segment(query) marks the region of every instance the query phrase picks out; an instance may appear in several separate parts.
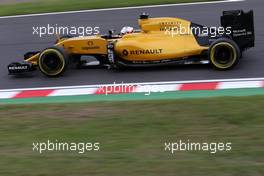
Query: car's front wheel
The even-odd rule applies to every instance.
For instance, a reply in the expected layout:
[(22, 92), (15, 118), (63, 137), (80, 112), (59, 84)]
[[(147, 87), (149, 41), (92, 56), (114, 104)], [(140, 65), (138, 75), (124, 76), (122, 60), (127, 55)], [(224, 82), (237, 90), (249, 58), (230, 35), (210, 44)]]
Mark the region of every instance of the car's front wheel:
[(63, 48), (55, 47), (51, 47), (42, 51), (40, 54), (38, 63), (40, 71), (45, 75), (51, 77), (56, 77), (62, 74), (65, 70), (67, 66), (69, 61), (69, 57), (67, 53), (65, 52)]

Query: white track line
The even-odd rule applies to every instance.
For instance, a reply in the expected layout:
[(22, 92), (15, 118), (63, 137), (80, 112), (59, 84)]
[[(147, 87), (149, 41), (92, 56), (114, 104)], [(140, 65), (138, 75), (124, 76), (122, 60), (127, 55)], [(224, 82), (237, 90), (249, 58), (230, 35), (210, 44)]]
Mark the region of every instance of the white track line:
[(34, 14), (23, 15), (7, 16), (0, 17), (0, 19), (16, 18), (27, 17), (43, 16), (52, 15), (70, 14), (80, 13), (93, 12), (105, 11), (122, 10), (135, 9), (152, 8), (162, 7), (179, 6), (195, 5), (212, 4), (228, 3), (233, 2), (241, 2), (246, 0), (222, 0), (220, 1), (215, 1), (203, 2), (185, 3), (172, 4), (154, 5), (139, 6), (127, 7), (113, 8), (97, 9), (83, 10), (75, 11), (57, 12), (46, 13)]
[(219, 84), (219, 85), (217, 89), (231, 89), (246, 88), (257, 88), (262, 87), (263, 82), (261, 81), (242, 81), (238, 82), (224, 82), (223, 84)]
[[(205, 80), (198, 80), (182, 81), (178, 81), (160, 82), (152, 82), (134, 83), (114, 83), (116, 86), (121, 85), (126, 86), (133, 85), (137, 85), (141, 86), (146, 85), (162, 85), (166, 84), (166, 85), (171, 84), (175, 84), (194, 83), (200, 83), (219, 82), (230, 82), (249, 81), (260, 81), (264, 80), (264, 76), (263, 78), (249, 78), (231, 79), (223, 79)], [(33, 88), (9, 89), (4, 89), (0, 90), (0, 94), (2, 92), (10, 92), (19, 91), (34, 90), (38, 90), (57, 89), (55, 90), (62, 89), (69, 89), (88, 88), (96, 88), (104, 86), (109, 86), (113, 85), (113, 83), (111, 84), (106, 84), (90, 85), (72, 86), (68, 86), (50, 87)]]

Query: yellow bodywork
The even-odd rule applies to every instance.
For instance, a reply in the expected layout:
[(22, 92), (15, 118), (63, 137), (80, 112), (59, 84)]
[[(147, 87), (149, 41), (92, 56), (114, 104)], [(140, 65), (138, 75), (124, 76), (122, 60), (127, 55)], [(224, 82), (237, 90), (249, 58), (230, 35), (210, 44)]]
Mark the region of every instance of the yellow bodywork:
[[(208, 47), (203, 47), (199, 45), (190, 30), (190, 26), (191, 22), (182, 19), (176, 18), (150, 18), (148, 19), (139, 19), (139, 26), (142, 32), (136, 33), (128, 34), (124, 36), (116, 43), (115, 47), (115, 51), (118, 56), (126, 60), (133, 61), (151, 61), (167, 59), (173, 59), (182, 58), (194, 55), (199, 55), (204, 50), (208, 49)], [(184, 28), (187, 31), (179, 31)]]
[[(76, 37), (67, 39), (63, 39), (58, 42), (55, 46), (61, 47), (70, 55), (106, 55), (107, 53), (107, 40), (104, 39), (99, 36), (90, 36), (88, 37)], [(27, 61), (32, 63), (35, 65), (39, 64), (38, 63), (38, 59), (40, 55), (41, 54), (37, 54), (31, 57), (32, 58), (27, 59)]]
[[(105, 39), (98, 35), (98, 36), (79, 37), (71, 38), (59, 41), (56, 45), (64, 48), (67, 53), (71, 55), (98, 55), (107, 56), (107, 45), (109, 41), (114, 42), (114, 51), (116, 56), (123, 59), (130, 61), (152, 61), (168, 59), (181, 59), (189, 56), (202, 54), (201, 53), (209, 48), (205, 47), (199, 45), (196, 40), (193, 34), (189, 31), (181, 33), (180, 29), (184, 28), (186, 29), (190, 29), (191, 22), (182, 19), (176, 18), (148, 18), (146, 19), (139, 19), (138, 24), (139, 22), (140, 32), (125, 35), (115, 39)], [(39, 53), (26, 60), (36, 65), (38, 64)]]
[(63, 41), (57, 44), (57, 46), (61, 46), (62, 47), (66, 50), (68, 54), (77, 54), (84, 55), (103, 54), (107, 54), (107, 40), (104, 39), (99, 36), (91, 36), (89, 37), (83, 37), (71, 38)]

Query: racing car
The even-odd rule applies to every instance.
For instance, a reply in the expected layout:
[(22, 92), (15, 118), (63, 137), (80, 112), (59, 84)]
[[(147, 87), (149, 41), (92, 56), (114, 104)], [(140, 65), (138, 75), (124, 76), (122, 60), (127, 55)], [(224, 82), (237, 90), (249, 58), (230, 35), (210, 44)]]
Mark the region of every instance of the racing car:
[(49, 77), (56, 77), (62, 75), (69, 65), (73, 63), (81, 67), (89, 68), (92, 65), (98, 65), (103, 67), (116, 69), (130, 67), (142, 67), (159, 66), (176, 64), (211, 64), (212, 67), (221, 70), (227, 70), (233, 68), (239, 61), (242, 56), (242, 52), (249, 48), (254, 47), (255, 42), (253, 10), (246, 12), (242, 10), (232, 10), (230, 11), (224, 11), (221, 17), (221, 25), (224, 30), (218, 31), (213, 30), (215, 35), (211, 33), (197, 32), (206, 29), (205, 26), (197, 24), (187, 20), (178, 18), (166, 17), (151, 18), (145, 13), (141, 14), (138, 20), (139, 30), (134, 30), (130, 27), (125, 27), (120, 34), (115, 34), (111, 29), (107, 35), (98, 35), (82, 37), (65, 36), (58, 38), (54, 45), (41, 51), (37, 51), (29, 52), (24, 55), (24, 61), (20, 63), (15, 62), (8, 65), (9, 74), (19, 74), (36, 70), (40, 70), (45, 75)]

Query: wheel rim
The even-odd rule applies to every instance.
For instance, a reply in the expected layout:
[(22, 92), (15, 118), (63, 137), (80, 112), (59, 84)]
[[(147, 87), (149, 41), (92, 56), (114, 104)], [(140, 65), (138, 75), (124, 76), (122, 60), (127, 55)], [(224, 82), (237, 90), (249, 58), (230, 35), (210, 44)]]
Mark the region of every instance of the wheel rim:
[(227, 43), (221, 43), (214, 45), (211, 51), (211, 60), (216, 67), (221, 68), (228, 68), (232, 66), (235, 63), (237, 55), (236, 52), (236, 50), (231, 44)]
[(41, 71), (48, 75), (53, 76), (60, 74), (63, 71), (65, 64), (63, 55), (59, 52), (55, 50), (51, 49), (50, 49), (43, 52), (40, 57), (40, 64), (39, 64)]

